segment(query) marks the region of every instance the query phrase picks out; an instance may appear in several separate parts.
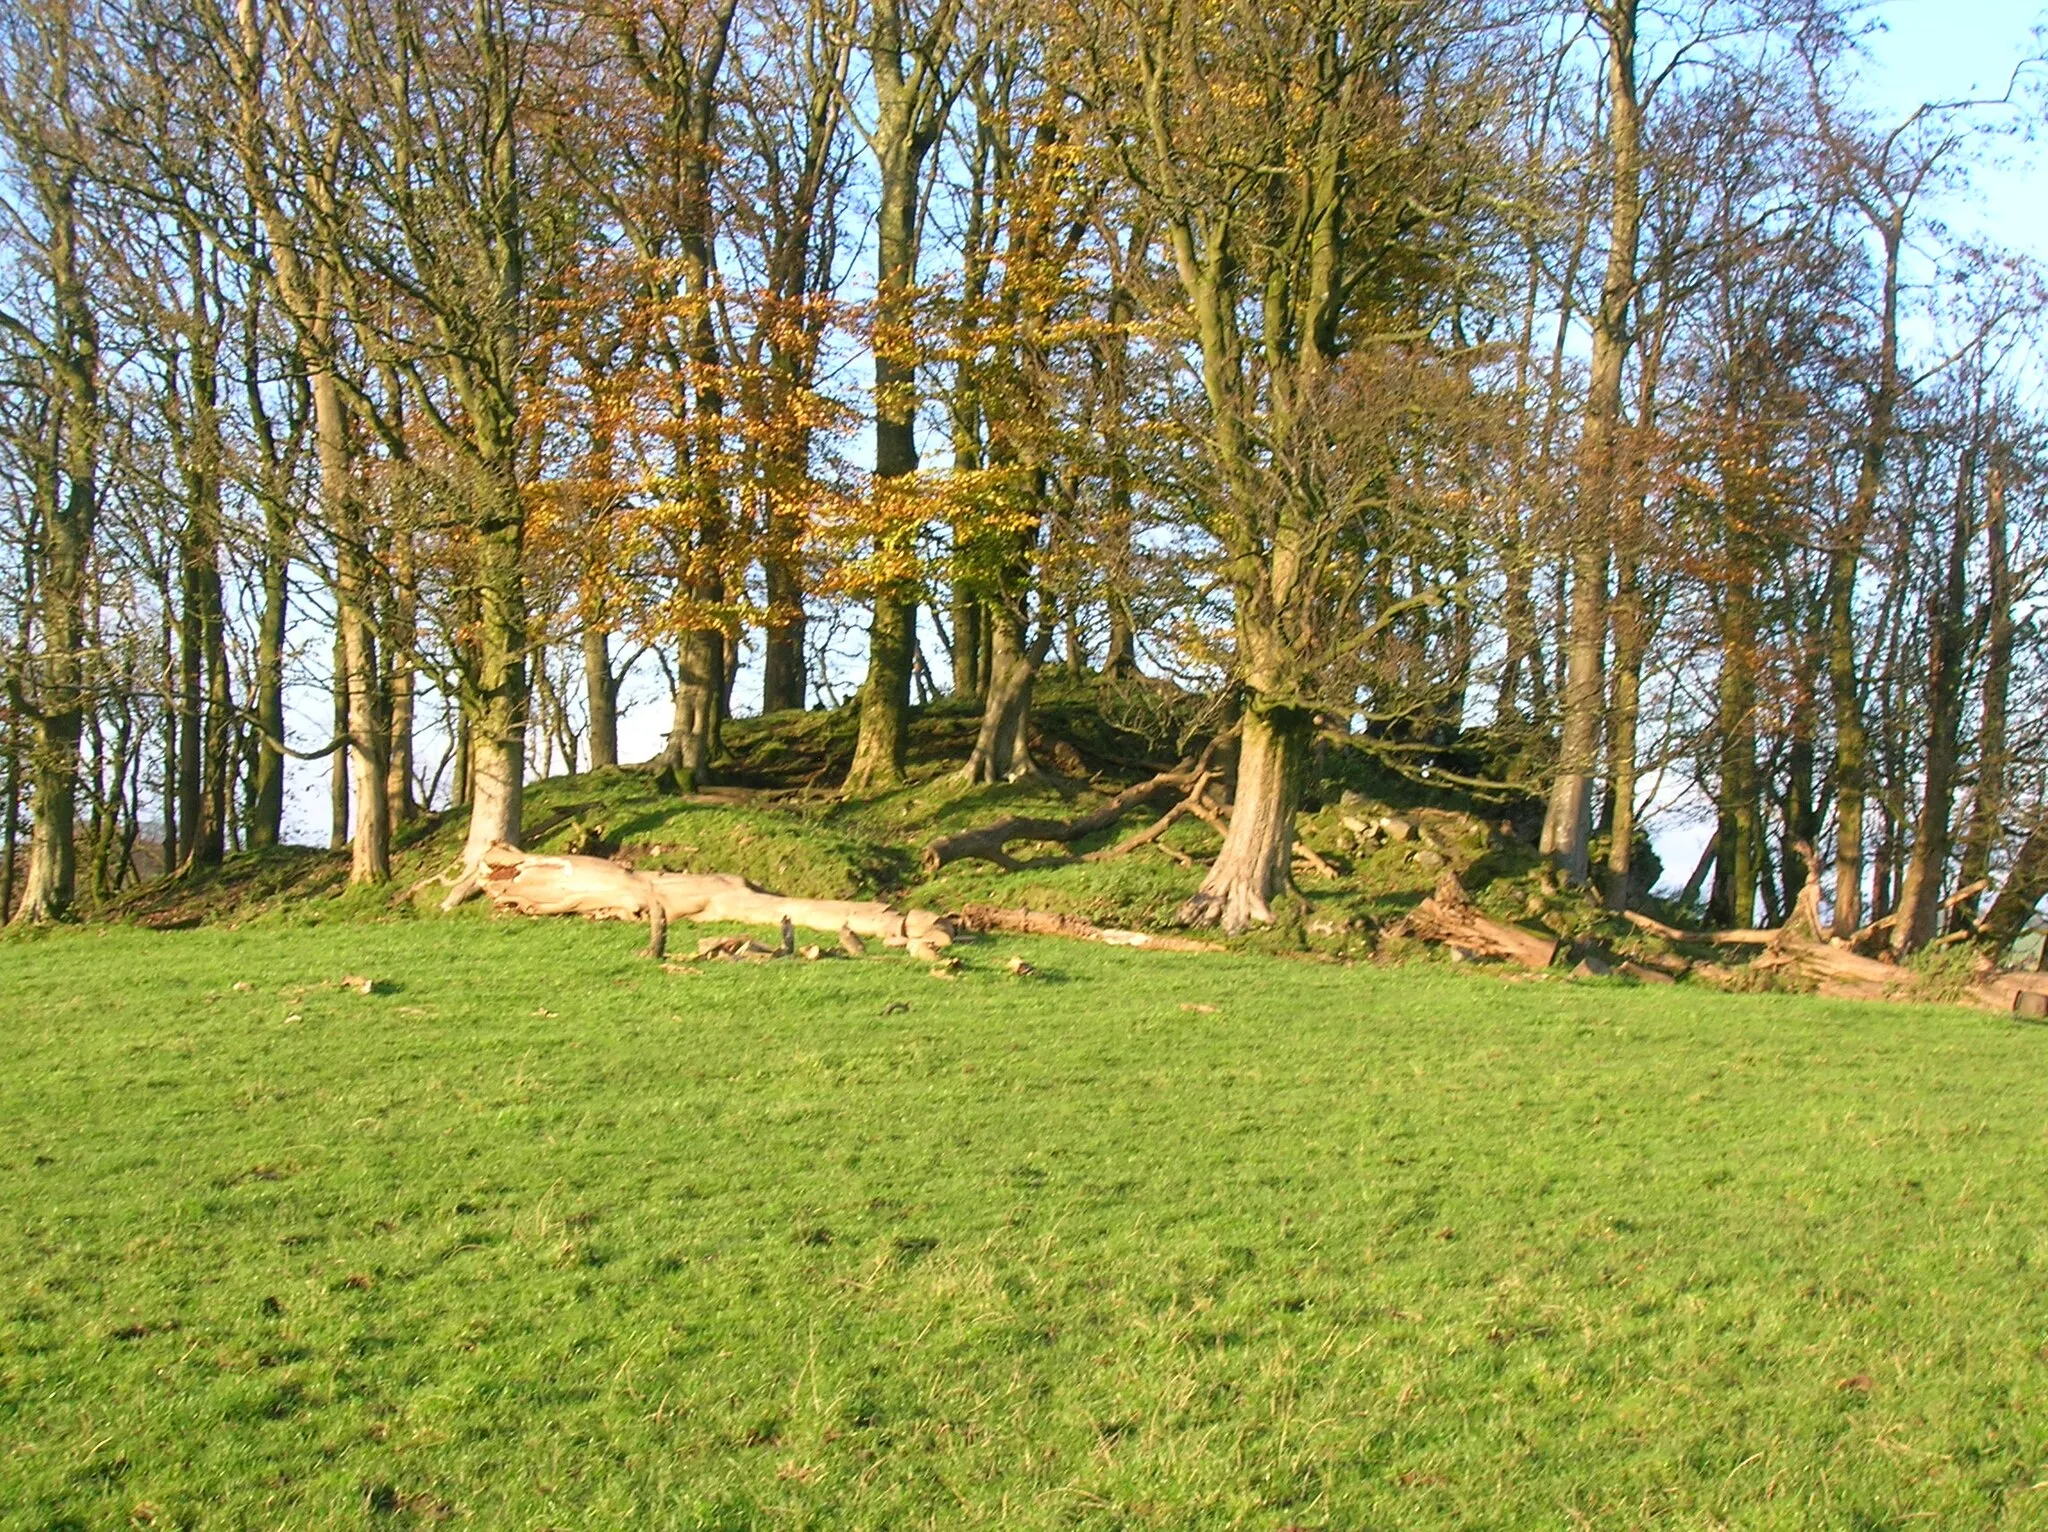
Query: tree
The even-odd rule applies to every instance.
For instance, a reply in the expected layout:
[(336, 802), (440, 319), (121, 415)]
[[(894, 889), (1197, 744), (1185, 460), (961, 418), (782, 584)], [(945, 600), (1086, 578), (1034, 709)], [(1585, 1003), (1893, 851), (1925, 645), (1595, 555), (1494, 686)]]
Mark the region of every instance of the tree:
[(1357, 630), (1359, 562), (1346, 551), (1382, 509), (1392, 469), (1384, 453), (1392, 394), (1428, 374), (1427, 357), (1381, 341), (1384, 334), (1428, 334), (1468, 229), (1432, 210), (1469, 206), (1459, 194), (1477, 162), (1453, 151), (1449, 123), (1485, 119), (1474, 98), (1483, 55), (1477, 11), (1442, 7), (1425, 18), (1413, 8), (1351, 0), (1274, 11), (1245, 3), (1206, 8), (1136, 0), (1110, 10), (1090, 38), (1099, 76), (1091, 91), (1114, 114), (1104, 129), (1159, 222), (1179, 285), (1179, 322), (1198, 367), (1207, 497), (1201, 518), (1232, 600), (1233, 668), (1244, 692), (1237, 788), (1225, 845), (1181, 918), (1237, 931), (1272, 918), (1271, 900), (1290, 882), (1293, 822), (1318, 709), (1333, 703), (1324, 683), (1342, 661), (1398, 620), (1395, 609)]
[(952, 58), (961, 31), (963, 0), (937, 0), (927, 16), (916, 15), (911, 0), (870, 0), (862, 36), (874, 102), (873, 125), (859, 125), (877, 174), (876, 292), (871, 334), (874, 381), (874, 470), (872, 606), (867, 674), (860, 691), (860, 715), (855, 750), (845, 785), (848, 790), (870, 790), (900, 782), (905, 756), (917, 599), (914, 544), (924, 519), (912, 481), (919, 466), (915, 429), (919, 392), (916, 290), (921, 233), (920, 186), (925, 159), (935, 147), (967, 73)]
[(99, 508), (102, 389), (99, 322), (90, 293), (90, 232), (82, 204), (88, 184), (83, 166), (92, 157), (75, 76), (83, 41), (70, 0), (18, 9), (0, 32), (0, 144), (27, 196), (4, 233), (25, 270), (16, 301), (0, 312), (16, 366), (38, 398), (29, 470), (33, 479), (30, 645), (20, 672), (9, 676), (10, 705), (31, 723), (32, 823), (29, 862), (14, 921), (38, 923), (63, 917), (76, 893), (76, 802), (80, 746), (92, 700), (87, 677), (93, 546)]

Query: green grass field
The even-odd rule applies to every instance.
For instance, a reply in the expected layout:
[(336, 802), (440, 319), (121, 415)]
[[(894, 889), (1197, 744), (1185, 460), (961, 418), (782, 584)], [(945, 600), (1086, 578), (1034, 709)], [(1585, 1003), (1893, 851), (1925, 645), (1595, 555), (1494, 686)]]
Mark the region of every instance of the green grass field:
[[(1977, 1013), (1216, 956), (1131, 955), (1074, 943), (976, 944), (955, 983), (900, 958), (659, 971), (627, 927), (462, 918), (294, 929), (92, 930), (0, 943), (0, 1523), (10, 1528), (399, 1526), (452, 1518), (491, 1528), (1126, 1527), (2011, 1527), (2048, 1525), (2048, 1031)], [(1000, 962), (1021, 949), (1043, 974), (1020, 982)], [(348, 972), (384, 981), (367, 998), (333, 983)]]

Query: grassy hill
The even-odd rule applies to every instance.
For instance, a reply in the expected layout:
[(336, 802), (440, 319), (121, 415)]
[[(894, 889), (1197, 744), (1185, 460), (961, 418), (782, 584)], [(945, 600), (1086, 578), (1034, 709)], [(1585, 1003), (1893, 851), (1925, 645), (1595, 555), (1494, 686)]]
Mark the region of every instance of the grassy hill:
[[(919, 860), (931, 840), (1014, 813), (1071, 819), (1127, 785), (1173, 765), (1218, 725), (1204, 701), (1145, 682), (1065, 681), (1054, 671), (1042, 688), (1033, 747), (1048, 774), (1037, 780), (988, 788), (959, 778), (978, 721), (975, 712), (946, 701), (918, 711), (913, 723), (908, 786), (878, 796), (844, 800), (834, 790), (851, 756), (855, 724), (851, 710), (783, 714), (729, 723), (716, 786), (685, 797), (666, 790), (652, 772), (632, 767), (535, 782), (527, 790), (528, 850), (595, 847), (645, 868), (738, 873), (780, 893), (823, 898), (877, 897), (944, 910), (972, 902), (1031, 906), (1127, 927), (1162, 927), (1195, 886), (1221, 838), (1198, 818), (1183, 819), (1155, 846), (1109, 862), (1080, 863), (1069, 853), (1095, 850), (1146, 824), (1159, 810), (1134, 809), (1119, 825), (1069, 847), (1014, 847), (1025, 868), (1008, 874), (985, 863), (957, 862), (933, 878)], [(1361, 749), (1323, 751), (1299, 833), (1340, 875), (1303, 875), (1301, 919), (1253, 945), (1359, 952), (1359, 933), (1399, 915), (1429, 890), (1446, 864), (1456, 866), (1506, 914), (1526, 915), (1534, 866), (1529, 800), (1512, 789), (1481, 797), (1405, 775)], [(221, 870), (133, 892), (110, 912), (119, 919), (166, 928), (218, 920), (304, 922), (432, 909), (438, 888), (393, 906), (390, 892), (345, 892), (346, 855), (303, 847), (232, 857)], [(459, 810), (412, 825), (398, 836), (394, 878), (400, 891), (452, 863), (460, 852), (467, 817)], [(1390, 812), (1416, 817), (1418, 832), (1403, 842), (1362, 841), (1355, 827)]]

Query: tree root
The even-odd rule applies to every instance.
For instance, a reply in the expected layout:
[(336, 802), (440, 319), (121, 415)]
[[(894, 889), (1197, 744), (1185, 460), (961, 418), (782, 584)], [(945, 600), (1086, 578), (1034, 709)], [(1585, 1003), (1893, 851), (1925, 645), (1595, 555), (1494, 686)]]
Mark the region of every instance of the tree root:
[(985, 860), (1007, 871), (1017, 871), (1021, 864), (1006, 852), (1009, 844), (1023, 840), (1067, 845), (1115, 825), (1130, 809), (1153, 803), (1171, 793), (1181, 797), (1162, 819), (1118, 846), (1080, 859), (1101, 861), (1155, 841), (1180, 813), (1190, 812), (1216, 824), (1215, 812), (1201, 797), (1214, 778), (1208, 764), (1226, 735), (1211, 741), (1201, 755), (1124, 790), (1093, 810), (1068, 821), (1010, 815), (991, 824), (937, 838), (926, 846), (921, 859), (927, 873), (936, 873), (955, 860)]

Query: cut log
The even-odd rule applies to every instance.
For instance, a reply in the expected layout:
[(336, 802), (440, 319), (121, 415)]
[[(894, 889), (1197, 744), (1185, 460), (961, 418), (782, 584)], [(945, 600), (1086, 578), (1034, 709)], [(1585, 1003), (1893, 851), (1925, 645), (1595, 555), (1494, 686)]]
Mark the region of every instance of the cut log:
[(1446, 872), (1440, 879), (1433, 895), (1423, 900), (1394, 929), (1394, 933), (1459, 948), (1476, 955), (1507, 960), (1532, 969), (1547, 969), (1554, 962), (1558, 947), (1557, 939), (1489, 918), (1478, 911), (1455, 873)]

